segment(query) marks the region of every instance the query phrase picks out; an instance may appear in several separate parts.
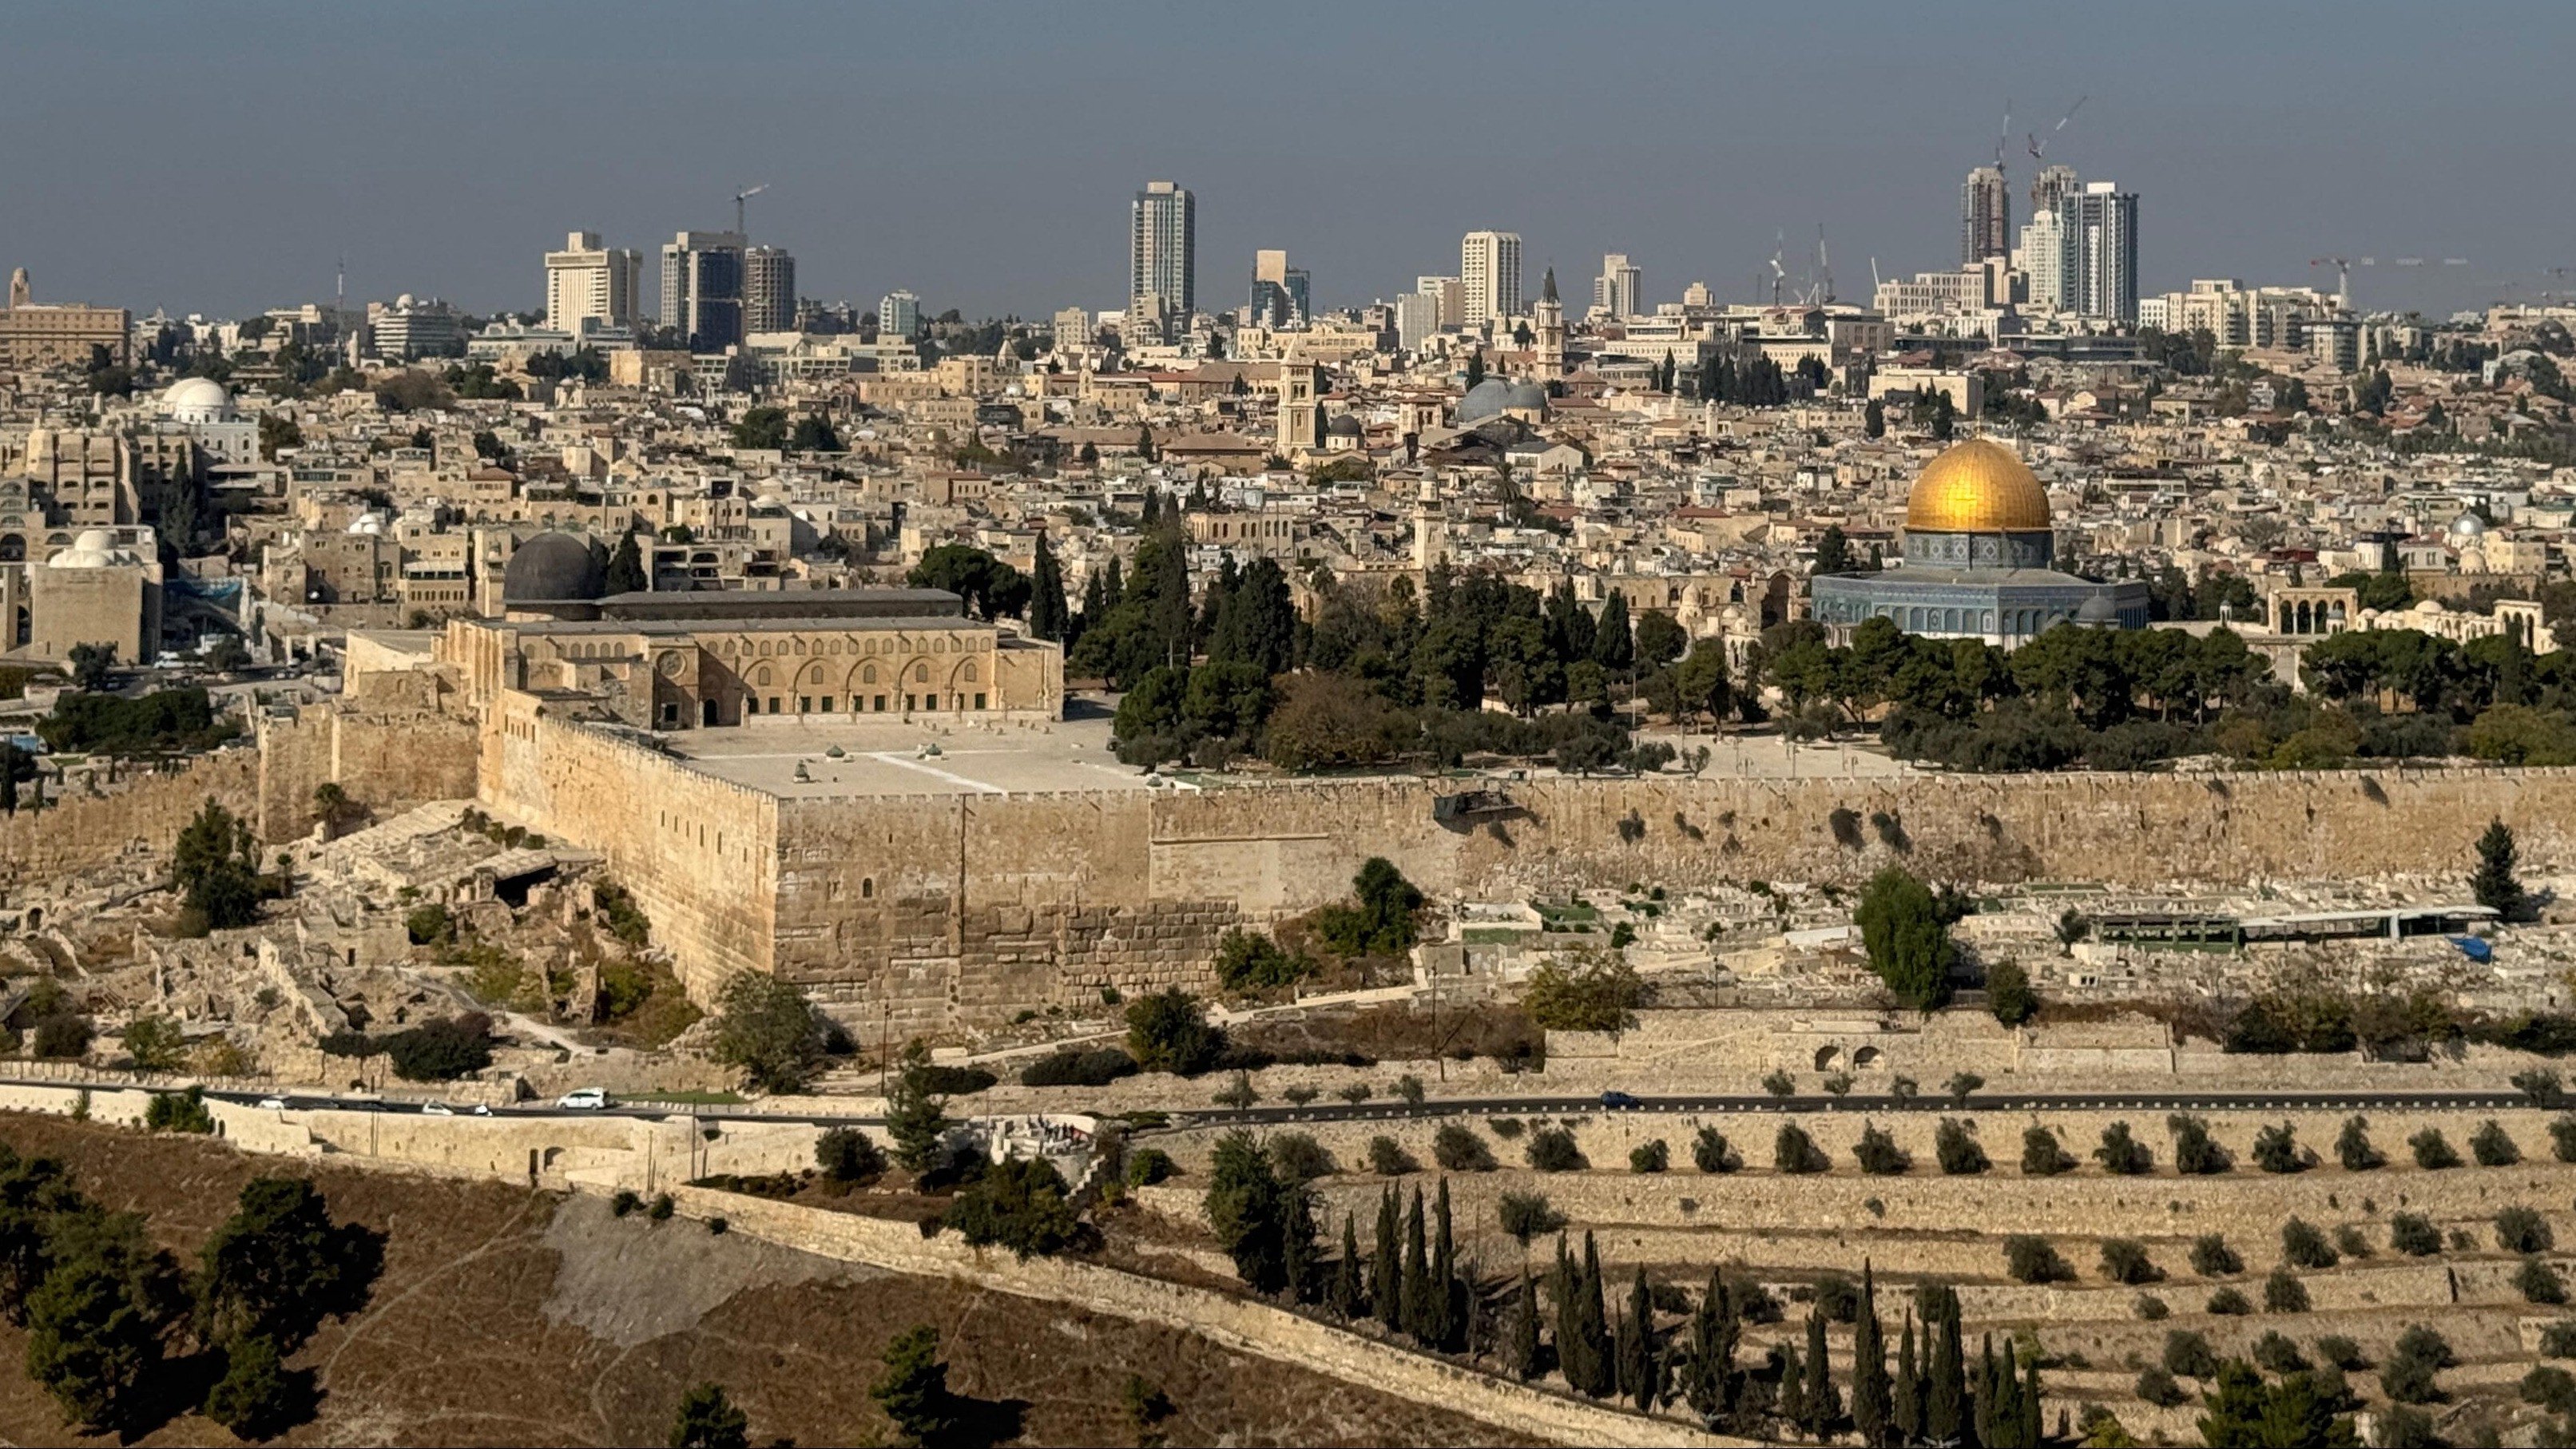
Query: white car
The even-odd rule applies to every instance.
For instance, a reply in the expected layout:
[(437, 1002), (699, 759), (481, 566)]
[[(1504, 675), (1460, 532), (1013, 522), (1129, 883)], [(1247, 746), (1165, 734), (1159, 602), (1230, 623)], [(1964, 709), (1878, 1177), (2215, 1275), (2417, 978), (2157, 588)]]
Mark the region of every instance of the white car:
[(603, 1110), (609, 1105), (609, 1097), (603, 1088), (581, 1088), (568, 1093), (559, 1098), (557, 1103), (558, 1109), (571, 1110)]
[(281, 1097), (271, 1096), (260, 1099), (256, 1104), (257, 1108), (263, 1110), (283, 1111), (287, 1109), (288, 1105), (285, 1099)]
[(441, 1102), (429, 1102), (423, 1104), (420, 1109), (422, 1115), (432, 1116), (451, 1117), (455, 1115), (454, 1109)]

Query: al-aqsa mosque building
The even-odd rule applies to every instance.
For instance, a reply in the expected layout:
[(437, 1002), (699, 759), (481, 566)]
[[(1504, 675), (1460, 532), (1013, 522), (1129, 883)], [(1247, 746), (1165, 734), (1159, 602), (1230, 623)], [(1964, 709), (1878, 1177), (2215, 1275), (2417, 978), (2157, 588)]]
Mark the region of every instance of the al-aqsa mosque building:
[(1923, 469), (1909, 496), (1900, 566), (1873, 572), (1818, 576), (1810, 581), (1811, 616), (1841, 640), (1863, 621), (1884, 616), (1909, 633), (1939, 638), (1977, 638), (2009, 649), (2063, 622), (2090, 627), (2143, 628), (2148, 623), (2149, 591), (2145, 581), (2095, 582), (2055, 570), (2051, 511), (2044, 488), (2029, 468), (2005, 445), (1975, 437), (1952, 446)]

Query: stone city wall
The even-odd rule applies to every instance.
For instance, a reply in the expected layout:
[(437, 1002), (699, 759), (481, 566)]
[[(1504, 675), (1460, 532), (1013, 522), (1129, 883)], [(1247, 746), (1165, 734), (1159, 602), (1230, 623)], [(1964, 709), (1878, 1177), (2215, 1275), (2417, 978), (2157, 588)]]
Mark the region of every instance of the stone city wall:
[(189, 822), (211, 798), (238, 814), (253, 815), (258, 805), (259, 753), (238, 747), (203, 756), (176, 772), (146, 774), (99, 796), (75, 794), (38, 811), (25, 809), (0, 819), (0, 881), (13, 891), (55, 885), (66, 875), (103, 865), (121, 856), (166, 853)]
[(725, 781), (607, 730), (546, 717), (536, 696), (508, 690), (492, 703), (482, 738), (479, 799), (485, 806), (552, 839), (605, 854), (612, 873), (650, 916), (656, 940), (670, 949), (681, 981), (696, 1000), (709, 1003), (737, 971), (771, 971), (783, 858), (778, 846), (778, 798)]
[(1006, 1293), (1185, 1331), (1237, 1352), (1283, 1363), (1565, 1444), (1718, 1445), (1752, 1442), (1705, 1435), (1670, 1419), (1648, 1419), (1473, 1371), (1245, 1298), (1057, 1257), (1017, 1260), (1001, 1249), (973, 1249), (950, 1234), (926, 1240), (909, 1224), (700, 1189), (675, 1189), (679, 1210), (694, 1217), (725, 1217), (730, 1230), (811, 1253), (910, 1274), (948, 1278)]
[(1547, 779), (1509, 785), (1518, 813), (1468, 830), (1434, 821), (1435, 781), (1286, 782), (1202, 790), (783, 798), (738, 786), (597, 728), (546, 718), (533, 695), (511, 694), (489, 712), (481, 757), (481, 799), (537, 831), (606, 853), (644, 897), (692, 992), (703, 1000), (737, 969), (780, 972), (848, 1019), (899, 1015), (910, 1031), (1001, 1019), (1022, 1009), (1174, 984), (1203, 987), (1216, 941), (1234, 923), (1273, 920), (1342, 897), (1363, 860), (1383, 854), (1437, 899), (1503, 897), (1640, 881), (1684, 887), (1715, 880), (1789, 879), (1855, 884), (1892, 861), (1937, 878), (1999, 883), (2049, 878), (2129, 884), (2466, 871), (2472, 841), (2494, 817), (2516, 826), (2526, 861), (2539, 870), (2575, 856), (2576, 770), (1897, 777), (1886, 779)]
[(262, 839), (280, 845), (307, 835), (318, 821), (313, 792), (324, 783), (335, 783), (376, 818), (385, 818), (429, 801), (472, 797), (477, 785), (478, 741), (472, 724), (436, 710), (362, 711), (328, 704), (304, 707), (291, 718), (264, 717), (259, 721), (258, 826)]

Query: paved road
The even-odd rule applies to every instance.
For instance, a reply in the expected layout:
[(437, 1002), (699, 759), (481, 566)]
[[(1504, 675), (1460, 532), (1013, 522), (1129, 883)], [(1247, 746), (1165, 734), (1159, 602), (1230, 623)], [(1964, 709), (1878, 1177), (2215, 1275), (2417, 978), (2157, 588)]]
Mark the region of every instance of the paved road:
[(2513, 1091), (2316, 1092), (2163, 1092), (2119, 1093), (1978, 1093), (1967, 1098), (1964, 1109), (1947, 1095), (1892, 1096), (1637, 1096), (1609, 1105), (1603, 1095), (1430, 1100), (1418, 1106), (1401, 1102), (1323, 1103), (1175, 1113), (1193, 1120), (1276, 1124), (1459, 1115), (1562, 1115), (1614, 1110), (1697, 1115), (1810, 1113), (1979, 1112), (2060, 1111), (2209, 1112), (2453, 1110), (2488, 1111), (2529, 1106), (2528, 1098)]
[[(1410, 1104), (1400, 1100), (1257, 1106), (1246, 1110), (1188, 1109), (1166, 1113), (1173, 1124), (1297, 1124), (1457, 1116), (1550, 1116), (1619, 1111), (1699, 1115), (1814, 1113), (1850, 1114), (2060, 1111), (2190, 1112), (2387, 1111), (2495, 1111), (2532, 1105), (2519, 1091), (2464, 1091), (1976, 1093), (1962, 1106), (1944, 1094), (1911, 1097), (1803, 1095), (1670, 1095), (1627, 1097), (1612, 1105), (1602, 1095), (1453, 1098)], [(688, 1115), (702, 1121), (801, 1123), (833, 1126), (878, 1124), (881, 1118), (856, 1114), (776, 1114), (723, 1106), (685, 1107), (646, 1103), (580, 1110), (535, 1101), (489, 1109), (490, 1116), (589, 1118), (612, 1116), (654, 1119)], [(246, 1106), (277, 1099), (292, 1109), (331, 1109), (421, 1114), (424, 1104), (326, 1093), (270, 1094), (224, 1091), (207, 1095)], [(459, 1116), (483, 1115), (470, 1108), (451, 1108)]]

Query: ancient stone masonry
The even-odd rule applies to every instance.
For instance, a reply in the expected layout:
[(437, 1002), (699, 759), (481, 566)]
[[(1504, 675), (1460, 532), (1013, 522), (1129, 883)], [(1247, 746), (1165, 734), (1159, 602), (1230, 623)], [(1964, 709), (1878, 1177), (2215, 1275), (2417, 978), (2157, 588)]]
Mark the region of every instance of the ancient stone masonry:
[(995, 1019), (1021, 1009), (1173, 984), (1201, 984), (1218, 936), (1237, 922), (1265, 923), (1342, 897), (1363, 860), (1385, 855), (1436, 898), (1501, 898), (1644, 881), (1687, 888), (1726, 879), (1856, 883), (1889, 862), (1963, 884), (2079, 879), (2124, 885), (2467, 871), (2471, 843), (2493, 817), (2512, 824), (2534, 869), (2567, 858), (2576, 787), (2573, 770), (1897, 777), (1884, 779), (1551, 779), (1513, 785), (1514, 815), (1461, 831), (1434, 820), (1435, 783), (1409, 779), (1284, 783), (1182, 790), (784, 797), (724, 781), (625, 735), (548, 716), (536, 695), (512, 694), (485, 730), (481, 799), (535, 830), (605, 854), (653, 915), (692, 992), (705, 999), (735, 970), (777, 971), (853, 1018), (897, 1013), (914, 1026)]
[(240, 814), (256, 810), (260, 757), (254, 750), (236, 748), (199, 758), (183, 770), (150, 774), (101, 797), (73, 796), (39, 811), (24, 810), (0, 821), (0, 880), (13, 890), (54, 882), (69, 874), (97, 867), (132, 851), (167, 851), (191, 818), (211, 799)]

